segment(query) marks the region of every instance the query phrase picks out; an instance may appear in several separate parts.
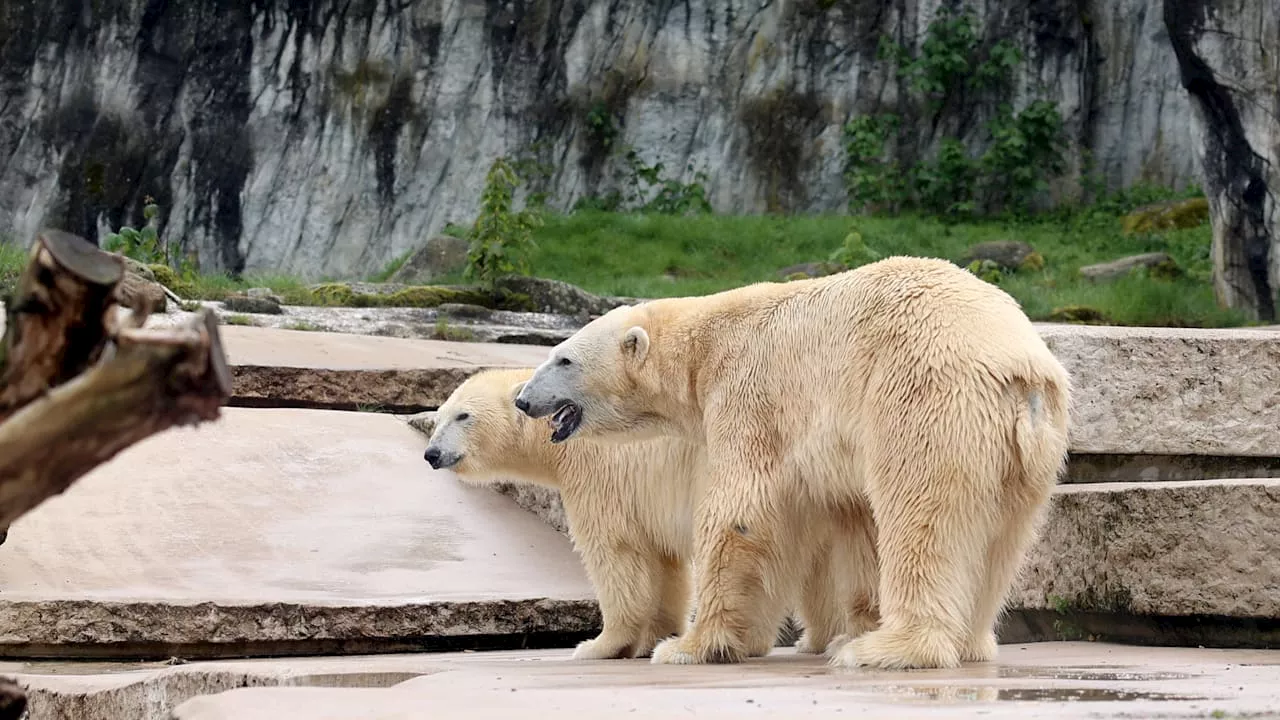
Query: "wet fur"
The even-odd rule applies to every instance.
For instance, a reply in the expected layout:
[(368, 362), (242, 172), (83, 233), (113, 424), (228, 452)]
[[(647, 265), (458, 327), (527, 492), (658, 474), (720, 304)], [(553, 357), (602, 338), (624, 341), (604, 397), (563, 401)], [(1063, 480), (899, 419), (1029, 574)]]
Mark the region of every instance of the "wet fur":
[[(654, 663), (736, 662), (748, 656), (749, 639), (790, 582), (795, 559), (810, 557), (824, 522), (861, 502), (870, 503), (875, 532), (846, 536), (851, 545), (875, 543), (853, 556), (878, 558), (879, 627), (830, 648), (834, 665), (891, 668), (952, 668), (965, 661), (990, 661), (997, 655), (994, 628), (1026, 552), (1034, 540), (1066, 457), (1070, 380), (1012, 297), (952, 264), (941, 260), (895, 257), (825, 278), (783, 283), (763, 283), (703, 297), (661, 299), (609, 312), (554, 349), (520, 396), (535, 407), (569, 397), (585, 410), (581, 429), (563, 445), (623, 438), (635, 433), (703, 438), (708, 451), (708, 486), (694, 519), (697, 618), (686, 633), (656, 646)], [(846, 559), (847, 577), (865, 576), (867, 569)]]
[[(685, 632), (691, 604), (690, 579), (695, 505), (705, 488), (705, 454), (700, 443), (665, 436), (621, 443), (584, 440), (551, 445), (548, 423), (523, 416), (512, 403), (516, 388), (533, 374), (531, 369), (487, 370), (466, 380), (439, 409), (430, 446), (461, 453), (463, 459), (450, 470), (473, 485), (507, 481), (533, 483), (559, 490), (573, 541), (596, 592), (604, 620), (602, 634), (577, 646), (575, 659), (631, 658), (649, 655), (658, 640)], [(744, 638), (747, 655), (766, 655), (775, 645), (779, 626), (788, 609), (797, 608), (805, 633), (797, 643), (802, 652), (823, 652), (834, 636), (861, 633), (875, 626), (875, 557), (863, 558), (859, 565), (868, 569), (857, 591), (843, 572), (830, 573), (831, 558), (874, 548), (871, 542), (833, 548), (832, 538), (874, 530), (866, 504), (855, 504), (814, 530), (813, 552), (792, 562), (793, 573)], [(453, 421), (461, 412), (469, 416), (464, 422)]]

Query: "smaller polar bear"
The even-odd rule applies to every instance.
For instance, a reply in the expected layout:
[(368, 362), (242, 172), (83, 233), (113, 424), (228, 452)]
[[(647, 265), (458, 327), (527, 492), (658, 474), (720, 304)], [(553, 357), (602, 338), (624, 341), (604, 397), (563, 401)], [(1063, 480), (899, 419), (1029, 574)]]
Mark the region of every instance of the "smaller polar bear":
[[(471, 485), (517, 480), (559, 490), (573, 540), (596, 592), (603, 616), (602, 634), (577, 646), (574, 659), (647, 657), (659, 640), (685, 632), (691, 601), (690, 577), (694, 508), (704, 487), (705, 455), (700, 444), (670, 437), (648, 438), (624, 443), (583, 441), (566, 444), (548, 443), (548, 424), (528, 418), (514, 407), (515, 397), (534, 369), (483, 370), (462, 383), (439, 409), (424, 459), (435, 469), (449, 469)], [(788, 603), (798, 607), (804, 634), (796, 644), (800, 652), (823, 652), (833, 638), (872, 630), (877, 620), (875, 558), (851, 555), (860, 551), (874, 551), (874, 525), (865, 504), (845, 507), (836, 522), (815, 530), (814, 554), (791, 559), (795, 570), (781, 601), (769, 610), (773, 620), (758, 627), (748, 642), (750, 656), (766, 655), (774, 645)], [(863, 567), (866, 574), (850, 578), (843, 567)], [(841, 573), (827, 571), (832, 564), (842, 567)], [(837, 542), (837, 538), (857, 538), (856, 542)]]
[(694, 522), (697, 566), (696, 617), (686, 635), (659, 643), (651, 655), (658, 664), (742, 661), (752, 629), (769, 621), (774, 590), (787, 587), (788, 560), (813, 542), (812, 528), (837, 508), (863, 498), (875, 513), (880, 625), (832, 651), (834, 665), (886, 668), (953, 668), (966, 661), (990, 661), (997, 655), (995, 625), (1029, 546), (1035, 539), (1067, 454), (1070, 379), (1013, 297), (951, 263), (937, 259), (893, 257), (832, 276), (788, 283), (762, 283), (701, 297), (668, 298), (618, 308), (589, 323), (554, 349), (517, 395), (515, 405), (532, 418), (550, 417), (556, 443), (666, 435), (702, 438), (708, 457), (707, 478)]

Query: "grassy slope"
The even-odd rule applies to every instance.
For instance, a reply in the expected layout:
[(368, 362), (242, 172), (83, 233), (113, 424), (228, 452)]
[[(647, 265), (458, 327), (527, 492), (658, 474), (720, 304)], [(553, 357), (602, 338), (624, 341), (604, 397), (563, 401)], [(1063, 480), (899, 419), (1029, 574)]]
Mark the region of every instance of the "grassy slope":
[[(537, 246), (529, 258), (533, 275), (564, 280), (596, 293), (644, 297), (702, 294), (763, 280), (777, 280), (777, 270), (797, 263), (826, 260), (855, 225), (869, 247), (882, 255), (907, 254), (958, 259), (970, 245), (987, 240), (1023, 240), (1035, 247), (1047, 261), (1044, 271), (1007, 276), (1000, 282), (1036, 320), (1046, 318), (1053, 309), (1067, 305), (1087, 305), (1101, 310), (1117, 325), (1229, 326), (1244, 324), (1238, 314), (1217, 308), (1210, 283), (1209, 226), (1147, 236), (1124, 236), (1119, 229), (1119, 214), (1147, 198), (1133, 197), (1083, 211), (1021, 224), (991, 221), (950, 225), (920, 217), (774, 216), (707, 216), (687, 217), (588, 212), (550, 216), (536, 235)], [(1187, 273), (1175, 282), (1135, 276), (1111, 283), (1093, 285), (1078, 278), (1079, 266), (1155, 250), (1167, 251)], [(198, 279), (196, 296), (214, 299), (246, 286), (270, 286), (291, 302), (307, 302), (306, 284), (294, 278), (258, 275), (237, 281), (215, 275)], [(0, 252), (0, 277), (25, 263), (24, 252)]]
[[(970, 245), (989, 240), (1021, 240), (1032, 244), (1047, 260), (1044, 271), (1005, 277), (999, 284), (1018, 299), (1032, 318), (1044, 318), (1055, 308), (1067, 305), (1088, 305), (1104, 311), (1115, 323), (1129, 325), (1231, 326), (1243, 323), (1237, 315), (1217, 308), (1210, 283), (1209, 226), (1144, 237), (1122, 236), (1115, 213), (1097, 212), (1018, 225), (987, 222), (947, 226), (935, 220), (914, 217), (880, 218), (828, 216), (784, 217), (711, 216), (691, 218), (584, 213), (550, 217), (536, 237), (538, 247), (529, 260), (534, 275), (566, 280), (593, 292), (644, 297), (707, 293), (761, 280), (775, 280), (779, 269), (801, 262), (825, 260), (841, 243), (851, 227), (856, 226), (867, 245), (882, 255), (903, 254), (959, 259)], [(1076, 270), (1084, 265), (1157, 250), (1167, 251), (1188, 274), (1175, 282), (1135, 276), (1103, 285), (1080, 280)]]

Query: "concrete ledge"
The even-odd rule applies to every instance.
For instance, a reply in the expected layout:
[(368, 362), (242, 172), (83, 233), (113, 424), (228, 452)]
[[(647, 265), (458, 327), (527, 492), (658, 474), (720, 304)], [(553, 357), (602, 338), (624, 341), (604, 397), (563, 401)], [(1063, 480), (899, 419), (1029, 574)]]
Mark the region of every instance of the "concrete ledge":
[(1224, 616), (1238, 618), (1280, 618), (1280, 479), (1077, 485), (1059, 487), (1042, 539), (1029, 556), (1025, 577), (1014, 596), (1015, 605), (1025, 609), (1119, 613), (1140, 616)]
[(438, 407), (461, 382), (479, 370), (492, 367), (534, 366), (546, 358), (547, 347), (503, 344), (472, 343), (366, 336), (352, 334), (225, 326), (221, 328), (234, 378), (231, 406), (345, 409), (368, 409), (389, 412), (409, 412)]
[(359, 654), (565, 646), (598, 634), (601, 621), (596, 601), (544, 599), (417, 603), (406, 601), (383, 605), (332, 605), (317, 603), (266, 603), (240, 606), (209, 602), (193, 604), (167, 602), (133, 603), (72, 600), (0, 603), (0, 658), (63, 658), (130, 659), (271, 657), (292, 655)]
[(1280, 456), (1280, 333), (1273, 330), (1210, 330), (1043, 325), (1038, 328), (1049, 346), (1071, 373), (1076, 386), (1071, 447), (1074, 452), (1177, 455)]
[(394, 651), (573, 642), (600, 625), (591, 587), (568, 539), (504, 498), (429, 469), (421, 458), (420, 436), (390, 415), (312, 410), (228, 409), (217, 422), (158, 434), (130, 448), (16, 522), (0, 552), (0, 657), (221, 657), (257, 654)]
[[(1037, 325), (1046, 342), (1071, 373), (1075, 384), (1071, 451), (1082, 456), (1126, 455), (1158, 467), (1151, 479), (1187, 478), (1186, 457), (1265, 458), (1257, 463), (1246, 463), (1226, 475), (1247, 474), (1247, 467), (1265, 467), (1264, 476), (1280, 470), (1280, 352), (1280, 331), (1257, 329), (1214, 330)], [(534, 364), (545, 357), (546, 348), (524, 348)]]
[(233, 390), (229, 405), (234, 407), (332, 409), (386, 412), (413, 412), (440, 407), (457, 387), (480, 368), (472, 367), (366, 370), (342, 370), (252, 365), (232, 365)]

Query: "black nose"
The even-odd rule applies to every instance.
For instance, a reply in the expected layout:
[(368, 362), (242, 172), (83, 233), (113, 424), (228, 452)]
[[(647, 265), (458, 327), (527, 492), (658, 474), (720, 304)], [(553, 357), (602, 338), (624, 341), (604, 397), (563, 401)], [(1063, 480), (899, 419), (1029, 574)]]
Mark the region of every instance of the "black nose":
[(528, 401), (522, 398), (517, 397), (515, 401), (515, 406), (521, 411), (527, 413), (529, 410), (530, 406)]
[(438, 469), (441, 456), (441, 452), (438, 448), (430, 447), (424, 452), (424, 458), (429, 465), (434, 469)]

